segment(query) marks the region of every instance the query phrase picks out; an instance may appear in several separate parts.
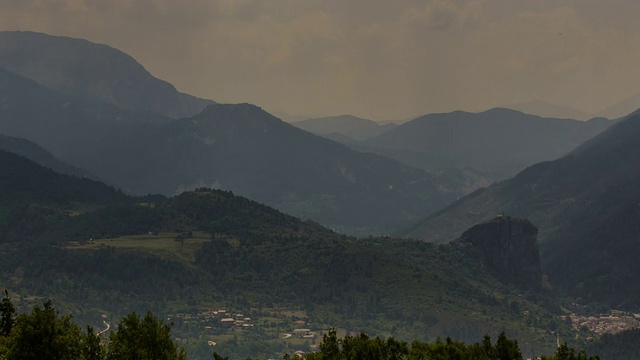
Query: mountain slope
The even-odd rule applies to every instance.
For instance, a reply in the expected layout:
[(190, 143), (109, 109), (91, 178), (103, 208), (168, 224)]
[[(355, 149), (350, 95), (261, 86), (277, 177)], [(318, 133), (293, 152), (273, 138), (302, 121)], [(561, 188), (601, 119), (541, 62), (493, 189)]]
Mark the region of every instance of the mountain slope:
[[(354, 151), (340, 144), (316, 136), (285, 123), (253, 105), (240, 104), (236, 105), (211, 105), (203, 112), (191, 118), (178, 120), (159, 129), (139, 141), (140, 147), (134, 152), (142, 159), (125, 178), (117, 179), (118, 183), (124, 183), (139, 191), (150, 191), (168, 194), (203, 186), (230, 190), (296, 215), (309, 218), (342, 229), (370, 228), (376, 224), (381, 232), (415, 218), (420, 214), (429, 214), (461, 195), (462, 179), (442, 179), (373, 154), (365, 154)], [(144, 167), (144, 171), (138, 171), (138, 167)]]
[(3, 105), (0, 111), (0, 133), (14, 137), (23, 138), (36, 143), (52, 153), (56, 158), (75, 166), (86, 169), (100, 178), (110, 180), (112, 176), (105, 171), (116, 158), (125, 158), (141, 132), (151, 127), (170, 122), (171, 119), (150, 113), (141, 113), (124, 110), (108, 104), (80, 99), (62, 94), (42, 86), (31, 80), (4, 69), (0, 68), (0, 101)]
[(496, 180), (503, 179), (514, 175), (528, 166), (541, 161), (552, 160), (564, 155), (579, 145), (607, 128), (612, 123), (604, 119), (596, 119), (586, 122), (567, 119), (558, 119), (544, 118), (511, 110), (498, 108), (479, 113), (470, 113), (459, 111), (443, 114), (426, 115), (406, 123), (378, 137), (365, 141), (362, 148), (426, 169), (436, 169), (452, 167), (469, 167), (486, 174)]
[[(50, 193), (39, 190), (43, 184), (56, 184), (46, 190), (83, 188), (78, 179), (54, 173), (16, 156), (0, 154), (0, 167), (15, 169), (0, 178), (16, 179), (3, 189), (32, 203), (12, 210), (12, 221), (4, 224), (0, 256), (0, 282), (25, 298), (52, 297), (79, 318), (97, 325), (107, 317), (118, 317), (123, 313), (151, 308), (176, 323), (175, 333), (193, 350), (210, 357), (209, 339), (231, 347), (233, 333), (246, 345), (235, 348), (233, 353), (247, 357), (246, 351), (264, 351), (271, 355), (282, 350), (282, 330), (291, 328), (294, 320), (305, 319), (315, 328), (361, 329), (374, 334), (430, 339), (438, 335), (455, 335), (464, 340), (495, 332), (499, 328), (517, 335), (522, 344), (538, 353), (552, 343), (553, 314), (533, 298), (526, 299), (491, 276), (474, 256), (469, 256), (456, 244), (441, 246), (421, 242), (386, 238), (360, 240), (339, 235), (312, 222), (304, 222), (263, 205), (227, 192), (202, 189), (169, 198), (160, 197), (140, 199), (123, 198), (123, 203), (93, 208), (78, 214), (60, 211), (60, 205), (85, 200), (65, 191), (57, 192), (58, 200), (48, 205)], [(245, 313), (255, 328), (236, 332), (210, 316), (212, 308)]]
[(293, 122), (292, 125), (315, 134), (327, 137), (335, 134), (339, 134), (359, 141), (363, 141), (370, 138), (378, 136), (398, 126), (392, 123), (382, 125), (370, 120), (360, 118), (350, 115), (340, 115), (342, 116), (325, 117)]
[(544, 270), (555, 284), (560, 285), (575, 295), (608, 303), (613, 306), (623, 306), (638, 309), (640, 305), (636, 300), (640, 294), (640, 288), (634, 280), (640, 273), (640, 269), (635, 256), (638, 250), (640, 209), (640, 116), (633, 116), (620, 122), (563, 158), (530, 166), (512, 179), (504, 181), (470, 195), (432, 216), (408, 234), (413, 237), (435, 241), (446, 241), (456, 238), (458, 234), (472, 224), (490, 218), (503, 211), (513, 216), (526, 217), (539, 227)]
[(200, 111), (213, 101), (201, 99), (179, 92), (170, 84), (154, 77), (141, 65), (128, 55), (108, 46), (92, 43), (86, 40), (54, 36), (31, 32), (0, 32), (0, 66), (32, 79), (41, 84), (56, 90), (79, 97), (92, 99), (132, 110), (153, 112), (175, 118), (190, 116)]
[(49, 152), (38, 145), (30, 141), (25, 139), (7, 136), (0, 134), (0, 150), (2, 150), (13, 153), (26, 158), (46, 168), (49, 168), (59, 173), (80, 177), (85, 177), (89, 178), (93, 176), (88, 171), (72, 166), (57, 159)]
[(103, 204), (127, 201), (127, 197), (121, 193), (106, 185), (96, 181), (74, 177), (57, 173), (52, 170), (44, 168), (34, 162), (23, 157), (0, 149), (0, 165), (5, 171), (0, 172), (0, 207), (18, 204), (39, 202), (61, 204), (66, 204), (72, 202), (78, 202), (94, 204)]
[(359, 234), (388, 233), (395, 227), (424, 217), (464, 194), (468, 185), (464, 173), (453, 176), (435, 176), (376, 155), (359, 153), (337, 143), (296, 128), (251, 105), (211, 105), (195, 117), (173, 120), (150, 113), (136, 113), (105, 104), (86, 101), (64, 95), (43, 87), (30, 80), (0, 68), (0, 100), (4, 105), (0, 111), (0, 132), (11, 136), (22, 137), (41, 145), (61, 160), (82, 168), (130, 192), (141, 194), (152, 193), (175, 194), (182, 191), (204, 186), (231, 190), (296, 215), (313, 219), (341, 230)]

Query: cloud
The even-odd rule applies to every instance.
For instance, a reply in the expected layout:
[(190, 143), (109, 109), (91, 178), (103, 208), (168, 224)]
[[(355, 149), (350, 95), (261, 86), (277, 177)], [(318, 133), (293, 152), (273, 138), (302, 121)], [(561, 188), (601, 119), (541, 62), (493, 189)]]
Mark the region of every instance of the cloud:
[(633, 15), (640, 11), (640, 3), (629, 0), (618, 0), (612, 3), (542, 0), (526, 2), (507, 2), (495, 0), (303, 0), (191, 0), (187, 2), (175, 0), (5, 0), (0, 3), (0, 30), (22, 29), (78, 37), (109, 44), (131, 54), (157, 76), (172, 82), (181, 90), (220, 101), (257, 103), (267, 108), (291, 113), (320, 115), (351, 113), (378, 119), (401, 118), (428, 112), (458, 109), (477, 110), (500, 104), (540, 99), (593, 111), (634, 94), (640, 73), (636, 65), (640, 56), (640, 32)]

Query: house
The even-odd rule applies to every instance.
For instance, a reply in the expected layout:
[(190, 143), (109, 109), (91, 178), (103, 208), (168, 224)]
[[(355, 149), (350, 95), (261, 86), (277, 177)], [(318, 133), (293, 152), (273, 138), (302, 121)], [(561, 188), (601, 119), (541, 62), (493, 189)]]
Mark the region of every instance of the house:
[(221, 323), (232, 324), (236, 321), (232, 318), (224, 318), (220, 320)]
[(304, 337), (313, 334), (311, 330), (309, 329), (294, 329), (293, 332), (294, 335), (298, 337)]

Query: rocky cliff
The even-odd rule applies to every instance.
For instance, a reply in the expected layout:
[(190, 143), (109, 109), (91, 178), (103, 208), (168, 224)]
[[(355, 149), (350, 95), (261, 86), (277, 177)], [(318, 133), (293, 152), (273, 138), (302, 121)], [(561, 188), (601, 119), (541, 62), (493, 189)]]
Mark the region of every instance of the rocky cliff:
[(507, 216), (499, 216), (491, 220), (477, 225), (464, 232), (456, 242), (460, 245), (476, 252), (489, 272), (502, 282), (512, 284), (524, 289), (537, 289), (541, 287), (542, 274), (537, 241), (538, 229), (525, 219), (514, 218)]

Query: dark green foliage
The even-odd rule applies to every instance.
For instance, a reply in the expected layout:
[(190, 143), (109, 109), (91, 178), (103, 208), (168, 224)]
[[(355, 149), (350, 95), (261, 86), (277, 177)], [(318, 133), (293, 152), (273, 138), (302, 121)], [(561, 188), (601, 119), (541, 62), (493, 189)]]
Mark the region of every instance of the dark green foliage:
[(517, 341), (508, 339), (502, 332), (494, 345), (489, 336), (485, 335), (482, 342), (466, 345), (463, 342), (455, 341), (448, 337), (444, 342), (439, 339), (435, 342), (431, 344), (414, 341), (409, 352), (409, 359), (416, 360), (420, 359), (443, 360), (455, 359), (466, 360), (519, 360), (523, 359)]
[(117, 331), (110, 333), (107, 360), (187, 360), (183, 350), (178, 348), (174, 343), (171, 337), (171, 329), (170, 325), (164, 324), (157, 316), (148, 311), (144, 318), (140, 318), (134, 313), (129, 315), (122, 319), (118, 326)]
[(7, 341), (7, 360), (75, 360), (82, 359), (83, 335), (78, 325), (71, 321), (71, 316), (59, 317), (58, 312), (53, 306), (51, 302), (47, 300), (42, 307), (35, 306), (31, 314), (22, 314), (16, 319), (16, 323)]
[[(152, 309), (177, 321), (179, 337), (203, 347), (198, 354), (209, 350), (199, 337), (198, 327), (181, 321), (175, 314), (193, 314), (216, 303), (243, 309), (285, 308), (305, 311), (313, 322), (345, 328), (361, 328), (377, 335), (414, 337), (423, 340), (445, 333), (467, 342), (494, 328), (496, 321), (509, 330), (524, 322), (523, 309), (531, 312), (538, 328), (545, 329), (549, 313), (526, 300), (502, 299), (510, 290), (495, 281), (475, 258), (465, 255), (458, 246), (438, 246), (417, 241), (382, 238), (358, 239), (342, 236), (315, 223), (301, 220), (225, 191), (201, 189), (171, 198), (152, 196), (137, 199), (125, 197), (126, 202), (114, 205), (86, 204), (74, 201), (44, 202), (16, 205), (5, 213), (3, 240), (0, 244), (2, 281), (21, 294), (54, 297), (76, 315), (90, 318), (93, 325), (100, 323), (99, 314), (108, 313), (117, 316)], [(284, 351), (275, 329), (249, 329), (239, 341), (221, 341), (216, 350), (237, 356), (260, 354), (271, 356)], [(181, 234), (184, 247), (190, 247), (189, 233), (209, 232), (210, 241), (200, 239), (187, 256), (153, 251), (148, 247), (118, 248), (118, 240), (96, 240), (136, 234), (152, 245), (157, 233)], [(543, 343), (537, 337), (529, 349)], [(528, 327), (525, 332), (530, 335), (534, 330)], [(223, 331), (213, 326), (211, 332)]]
[[(283, 307), (306, 310), (309, 315), (334, 326), (363, 328), (372, 333), (427, 339), (442, 333), (467, 341), (478, 337), (495, 326), (495, 320), (484, 314), (495, 316), (507, 327), (524, 321), (521, 309), (526, 309), (546, 318), (550, 316), (536, 305), (522, 300), (497, 300), (496, 295), (509, 291), (493, 279), (475, 258), (467, 255), (454, 245), (440, 246), (417, 241), (382, 238), (358, 239), (342, 236), (311, 222), (304, 222), (254, 202), (223, 191), (201, 189), (171, 198), (147, 197), (140, 203), (108, 206), (73, 217), (48, 206), (26, 206), (13, 212), (10, 230), (11, 237), (22, 241), (4, 245), (6, 252), (0, 265), (5, 281), (12, 282), (11, 276), (19, 276), (24, 292), (49, 295), (55, 294), (71, 304), (79, 304), (121, 314), (143, 311), (151, 307), (156, 311), (164, 311), (174, 302), (189, 312), (213, 301), (234, 305), (240, 308), (264, 308)], [(102, 248), (75, 250), (67, 242), (92, 244), (88, 239), (141, 234), (151, 242), (157, 232), (192, 233), (203, 230), (211, 233), (211, 240), (203, 243), (193, 255), (193, 262), (186, 262), (174, 257), (108, 246), (108, 240)], [(233, 355), (273, 354), (277, 351), (273, 341), (253, 337), (250, 341), (220, 343), (217, 349)], [(180, 338), (198, 338), (198, 333), (187, 327), (179, 327)], [(473, 318), (457, 319), (468, 312), (474, 313)], [(186, 247), (191, 238), (183, 238)], [(539, 321), (537, 326), (544, 328), (544, 322)]]
[(588, 356), (584, 351), (580, 351), (576, 353), (576, 350), (567, 346), (564, 342), (557, 350), (555, 356), (551, 357), (543, 356), (542, 355), (541, 360), (600, 360), (600, 356)]
[(406, 342), (401, 342), (397, 341), (391, 337), (385, 341), (378, 337), (371, 338), (363, 332), (357, 336), (347, 336), (338, 340), (335, 330), (332, 329), (324, 336), (318, 353), (312, 353), (305, 356), (306, 359), (315, 360), (325, 359), (326, 360), (336, 360), (345, 359), (354, 360), (358, 359), (383, 360), (397, 360), (404, 359), (409, 352), (409, 348)]
[(603, 360), (640, 360), (640, 329), (635, 329), (615, 334), (606, 334), (589, 344), (586, 348), (589, 353), (595, 353), (599, 354)]
[[(391, 337), (386, 340), (377, 337), (372, 339), (364, 333), (357, 335), (348, 335), (341, 339), (337, 337), (335, 330), (331, 329), (328, 333), (323, 335), (323, 340), (319, 347), (319, 351), (304, 355), (302, 359), (313, 360), (400, 360), (404, 359), (411, 360), (523, 360), (517, 341), (509, 339), (502, 332), (493, 345), (489, 336), (485, 335), (481, 343), (475, 343), (467, 345), (463, 342), (453, 340), (447, 336), (445, 341), (438, 339), (432, 343), (413, 341), (410, 345), (405, 342), (395, 340)], [(582, 351), (578, 353), (564, 344), (559, 348), (554, 357), (542, 356), (542, 360), (599, 360), (599, 356), (589, 357)], [(214, 359), (219, 360), (226, 359), (214, 352)], [(290, 360), (296, 358), (285, 354), (284, 360)]]
[(96, 334), (92, 326), (87, 326), (87, 330), (84, 336), (83, 344), (82, 349), (82, 355), (84, 360), (103, 360), (105, 357), (106, 351), (104, 347), (102, 346), (100, 336)]
[[(20, 315), (9, 335), (0, 337), (0, 358), (10, 360), (164, 360), (187, 360), (184, 351), (175, 344), (171, 335), (171, 326), (162, 322), (156, 315), (149, 311), (144, 318), (138, 318), (134, 312), (122, 319), (115, 331), (111, 332), (109, 338), (104, 344), (91, 326), (88, 326), (84, 334), (77, 323), (71, 321), (71, 315), (60, 317), (58, 311), (49, 299), (42, 307), (36, 305), (31, 313), (25, 313)], [(7, 298), (9, 305), (11, 300)]]
[(5, 295), (2, 299), (0, 303), (0, 336), (5, 337), (9, 336), (13, 327), (15, 322), (15, 318), (16, 310), (10, 298), (7, 290), (5, 288)]

